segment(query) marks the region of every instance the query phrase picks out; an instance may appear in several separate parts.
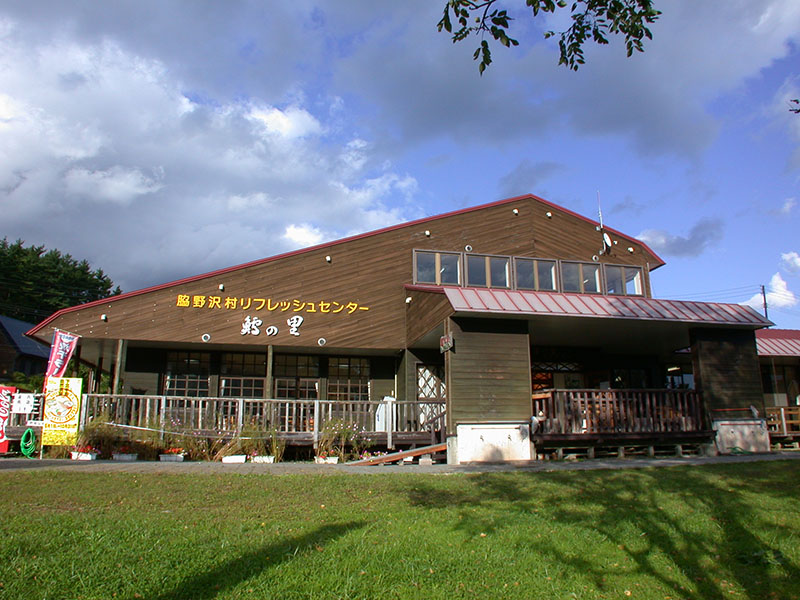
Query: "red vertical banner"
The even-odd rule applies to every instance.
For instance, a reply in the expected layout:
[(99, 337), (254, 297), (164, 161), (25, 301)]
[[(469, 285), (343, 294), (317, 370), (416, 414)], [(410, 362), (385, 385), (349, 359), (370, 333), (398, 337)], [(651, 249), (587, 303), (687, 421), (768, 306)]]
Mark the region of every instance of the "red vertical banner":
[(13, 395), (16, 391), (16, 387), (0, 386), (0, 454), (8, 452), (9, 441), (6, 436), (6, 428), (9, 424), (12, 407)]
[(77, 345), (78, 340), (80, 336), (59, 330), (55, 328), (53, 341), (51, 345), (51, 349), (45, 376), (45, 392), (47, 379), (51, 377), (63, 377), (71, 357)]

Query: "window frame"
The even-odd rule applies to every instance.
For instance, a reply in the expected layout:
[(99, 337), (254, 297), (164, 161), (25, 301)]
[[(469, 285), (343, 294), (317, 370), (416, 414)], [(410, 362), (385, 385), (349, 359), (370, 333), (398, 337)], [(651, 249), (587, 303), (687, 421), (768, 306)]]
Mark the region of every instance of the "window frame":
[[(513, 256), (509, 255), (466, 253), (464, 262), (465, 266), (464, 271), (465, 287), (478, 287), (488, 289), (494, 289), (513, 290), (515, 281), (513, 266)], [(469, 276), (470, 271), (469, 262), (469, 258), (482, 258), (484, 263), (484, 276), (486, 283), (482, 284), (471, 283)], [(506, 285), (495, 285), (492, 279), (492, 260), (506, 260)]]
[[(604, 293), (604, 281), (602, 265), (600, 263), (580, 261), (560, 261), (560, 270), (561, 293), (573, 293), (603, 295)], [(577, 265), (579, 268), (579, 290), (566, 290), (564, 287), (564, 281), (565, 279), (563, 271), (565, 265)], [(586, 291), (585, 285), (584, 266), (590, 266), (595, 268), (597, 275), (597, 290)]]
[[(642, 267), (634, 265), (604, 264), (603, 267), (604, 283), (603, 288), (604, 294), (612, 296), (626, 296), (645, 297), (644, 270)], [(621, 279), (622, 289), (618, 292), (613, 292), (609, 291), (609, 279), (607, 273), (608, 269), (621, 269)], [(634, 271), (638, 272), (638, 287), (640, 288), (638, 293), (628, 293), (628, 281), (626, 275), (626, 270)], [(636, 281), (635, 278), (631, 280)]]
[[(415, 249), (413, 260), (413, 280), (415, 284), (432, 285), (445, 286), (443, 285), (462, 287), (465, 281), (463, 253), (454, 251), (445, 251), (419, 250)], [(447, 282), (442, 284), (442, 266), (441, 259), (443, 255), (448, 256), (455, 256), (457, 260), (456, 263), (458, 271), (457, 275), (458, 283)], [(434, 256), (434, 265), (435, 281), (422, 281), (419, 279), (418, 258), (421, 254)]]
[[(560, 275), (559, 260), (555, 259), (513, 256), (513, 281), (514, 285), (512, 289), (524, 291), (536, 291), (559, 292), (561, 288), (560, 283)], [(518, 281), (518, 270), (517, 265), (520, 261), (533, 263), (534, 288), (520, 287)], [(539, 268), (539, 263), (547, 263), (552, 264), (552, 268), (553, 288), (541, 288)]]

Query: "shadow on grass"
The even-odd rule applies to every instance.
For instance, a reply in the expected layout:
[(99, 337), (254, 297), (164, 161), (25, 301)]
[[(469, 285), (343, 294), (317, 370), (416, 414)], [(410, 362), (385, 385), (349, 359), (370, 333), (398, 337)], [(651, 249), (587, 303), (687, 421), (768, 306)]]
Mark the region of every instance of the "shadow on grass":
[[(257, 576), (264, 571), (275, 567), (285, 562), (303, 557), (308, 549), (325, 544), (344, 535), (350, 531), (364, 526), (366, 522), (351, 522), (351, 523), (322, 526), (304, 535), (284, 538), (271, 544), (266, 544), (253, 551), (233, 557), (211, 570), (191, 578), (170, 589), (164, 590), (157, 596), (153, 596), (154, 600), (202, 600), (225, 596), (226, 591)], [(142, 597), (134, 596), (130, 600)], [(151, 598), (149, 594), (145, 596)]]
[[(788, 531), (780, 526), (780, 515), (756, 509), (766, 501), (778, 501), (796, 515), (785, 516), (790, 521), (797, 518), (794, 507), (799, 496), (795, 465), (772, 466), (765, 475), (765, 469), (754, 463), (736, 468), (688, 468), (663, 470), (532, 474), (528, 478), (500, 474), (470, 477), (472, 492), (455, 494), (435, 486), (420, 486), (408, 492), (411, 504), (432, 510), (458, 506), (459, 518), (454, 527), (467, 535), (502, 531), (515, 523), (515, 515), (530, 523), (532, 513), (542, 517), (541, 524), (595, 534), (586, 538), (579, 532), (578, 539), (607, 539), (629, 560), (617, 574), (632, 580), (646, 576), (679, 597), (728, 598), (735, 589), (747, 598), (788, 598), (800, 584), (800, 567), (782, 552), (779, 541), (796, 538), (798, 530)], [(585, 575), (600, 591), (607, 588), (609, 557), (586, 555), (586, 547), (569, 548), (563, 541), (532, 530), (526, 550), (540, 554), (548, 562)]]

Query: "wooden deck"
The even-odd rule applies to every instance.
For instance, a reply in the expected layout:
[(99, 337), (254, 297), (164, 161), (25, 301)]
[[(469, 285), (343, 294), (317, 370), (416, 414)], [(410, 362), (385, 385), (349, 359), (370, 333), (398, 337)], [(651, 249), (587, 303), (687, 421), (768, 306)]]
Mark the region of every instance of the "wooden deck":
[(765, 407), (767, 424), (771, 440), (775, 441), (792, 440), (800, 440), (800, 406), (785, 406), (781, 407)]
[[(409, 402), (392, 400), (351, 402), (318, 400), (228, 398), (87, 394), (82, 397), (81, 422), (85, 423), (99, 417), (123, 429), (183, 433), (214, 437), (232, 437), (246, 428), (267, 432), (274, 431), (291, 446), (311, 446), (316, 444), (326, 423), (335, 419), (351, 424), (360, 435), (368, 437), (374, 445), (389, 448), (435, 444), (444, 440), (444, 402)], [(34, 413), (14, 416), (7, 430), (8, 439), (18, 440), (31, 420), (38, 434), (42, 417), (41, 397), (39, 396)]]
[(534, 443), (538, 448), (559, 447), (588, 448), (606, 446), (672, 446), (682, 444), (700, 444), (712, 441), (714, 436), (698, 393), (693, 390), (672, 390), (650, 389), (628, 390), (567, 389), (549, 389), (533, 394), (533, 411), (536, 428), (533, 434)]

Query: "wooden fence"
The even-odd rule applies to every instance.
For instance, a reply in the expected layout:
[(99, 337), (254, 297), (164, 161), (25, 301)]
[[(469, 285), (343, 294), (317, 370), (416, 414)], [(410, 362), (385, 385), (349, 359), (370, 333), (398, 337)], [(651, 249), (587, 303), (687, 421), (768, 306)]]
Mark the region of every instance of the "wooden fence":
[(707, 419), (698, 393), (693, 390), (645, 390), (550, 389), (535, 393), (533, 397), (533, 414), (538, 422), (537, 435), (594, 434), (696, 432), (707, 429)]

